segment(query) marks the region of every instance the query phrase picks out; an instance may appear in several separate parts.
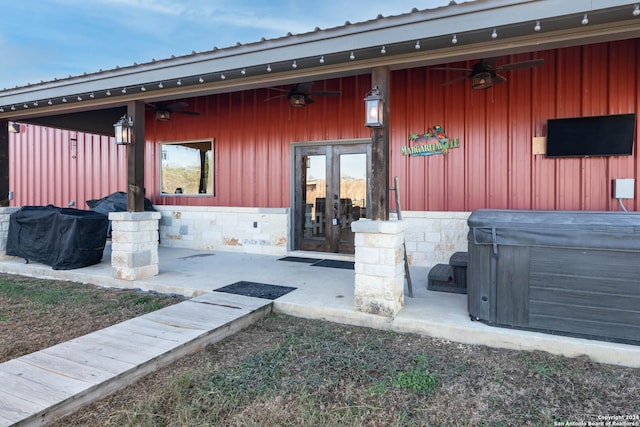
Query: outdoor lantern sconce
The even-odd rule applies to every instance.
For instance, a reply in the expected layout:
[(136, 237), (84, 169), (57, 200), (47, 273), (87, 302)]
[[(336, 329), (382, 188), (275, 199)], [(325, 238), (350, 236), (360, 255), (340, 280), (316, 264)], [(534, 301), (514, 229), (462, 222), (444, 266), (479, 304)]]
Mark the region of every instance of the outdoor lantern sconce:
[(384, 101), (378, 87), (376, 85), (364, 99), (365, 103), (365, 126), (375, 128), (384, 126)]
[(125, 114), (118, 122), (114, 124), (115, 132), (115, 141), (117, 145), (128, 145), (132, 144), (133, 140), (133, 131), (134, 123), (132, 119)]

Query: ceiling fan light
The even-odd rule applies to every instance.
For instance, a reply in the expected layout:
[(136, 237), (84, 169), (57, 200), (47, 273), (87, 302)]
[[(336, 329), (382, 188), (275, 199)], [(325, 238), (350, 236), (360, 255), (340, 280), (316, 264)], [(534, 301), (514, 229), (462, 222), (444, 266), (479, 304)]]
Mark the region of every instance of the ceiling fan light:
[(159, 110), (155, 113), (156, 116), (156, 120), (159, 121), (163, 121), (165, 122), (170, 121), (170, 112), (166, 110)]
[(474, 75), (472, 79), (472, 88), (477, 90), (478, 89), (485, 89), (493, 86), (493, 79), (491, 73), (487, 72), (481, 72)]
[(304, 107), (306, 104), (305, 96), (301, 94), (291, 94), (289, 97), (289, 102), (291, 107), (293, 107), (297, 108)]

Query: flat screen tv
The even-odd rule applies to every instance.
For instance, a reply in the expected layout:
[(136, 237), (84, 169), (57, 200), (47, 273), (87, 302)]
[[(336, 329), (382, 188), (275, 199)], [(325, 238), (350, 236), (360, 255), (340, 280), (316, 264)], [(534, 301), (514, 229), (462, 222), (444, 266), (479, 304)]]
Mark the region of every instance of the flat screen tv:
[(546, 156), (554, 158), (561, 157), (617, 156), (623, 156), (632, 155), (636, 122), (636, 113), (626, 114), (573, 118), (551, 119), (547, 121), (547, 139)]

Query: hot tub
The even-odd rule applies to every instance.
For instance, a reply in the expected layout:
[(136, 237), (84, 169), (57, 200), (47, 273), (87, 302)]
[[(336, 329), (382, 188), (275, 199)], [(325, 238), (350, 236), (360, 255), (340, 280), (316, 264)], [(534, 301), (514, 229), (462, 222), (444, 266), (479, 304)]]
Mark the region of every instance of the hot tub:
[(477, 210), (469, 216), (467, 296), (469, 314), (473, 320), (479, 320), (495, 326), (513, 327), (602, 340), (640, 344), (640, 214), (619, 212), (486, 210)]

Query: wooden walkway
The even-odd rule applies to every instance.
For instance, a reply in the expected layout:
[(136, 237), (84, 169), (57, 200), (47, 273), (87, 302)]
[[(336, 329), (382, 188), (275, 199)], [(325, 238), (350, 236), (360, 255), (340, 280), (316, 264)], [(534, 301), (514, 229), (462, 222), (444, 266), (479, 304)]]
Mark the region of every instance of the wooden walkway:
[(212, 292), (69, 341), (4, 363), (0, 364), (0, 426), (25, 425), (42, 425), (71, 413), (91, 402), (120, 390), (145, 375), (209, 344), (220, 340), (246, 327), (267, 315), (271, 310), (272, 301), (217, 292)]

